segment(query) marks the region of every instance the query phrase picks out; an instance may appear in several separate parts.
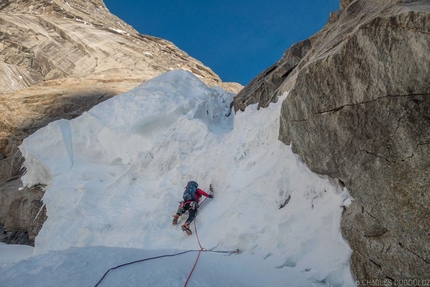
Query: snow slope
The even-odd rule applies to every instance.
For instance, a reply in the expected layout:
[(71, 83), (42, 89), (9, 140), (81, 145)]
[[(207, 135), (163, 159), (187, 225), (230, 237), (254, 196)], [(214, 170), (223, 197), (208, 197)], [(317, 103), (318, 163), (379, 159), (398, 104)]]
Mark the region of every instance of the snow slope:
[[(200, 275), (193, 275), (193, 286), (220, 286), (219, 276), (232, 281), (221, 286), (278, 286), (354, 286), (348, 262), (351, 251), (339, 232), (342, 207), (350, 201), (348, 192), (326, 178), (314, 174), (291, 152), (291, 148), (278, 141), (280, 102), (258, 112), (254, 105), (237, 114), (230, 113), (230, 103), (234, 95), (218, 88), (208, 88), (191, 73), (183, 71), (171, 71), (151, 80), (130, 91), (102, 103), (75, 119), (56, 121), (27, 138), (20, 147), (25, 159), (27, 174), (22, 178), (24, 185), (47, 184), (47, 190), (43, 199), (47, 207), (48, 219), (36, 239), (35, 257), (0, 269), (0, 275), (12, 282), (19, 274), (22, 280), (30, 280), (43, 282), (50, 268), (39, 267), (51, 262), (59, 271), (49, 276), (61, 279), (66, 269), (75, 272), (89, 267), (98, 271), (90, 278), (101, 276), (100, 271), (119, 261), (147, 255), (193, 249), (199, 249), (195, 236), (186, 236), (178, 226), (172, 226), (171, 221), (182, 195), (183, 188), (189, 180), (197, 180), (200, 188), (207, 190), (210, 183), (214, 184), (215, 198), (207, 201), (196, 219), (199, 238), (205, 248), (219, 250), (241, 250), (242, 254), (227, 256), (205, 253)], [(157, 286), (177, 286), (183, 284), (184, 272), (168, 259), (164, 263), (152, 264), (151, 279), (165, 279), (169, 282)], [(88, 267), (83, 267), (73, 260), (82, 259), (87, 254), (99, 258), (111, 258), (96, 261), (87, 258)], [(193, 264), (196, 255), (189, 254), (180, 260), (189, 267)], [(140, 278), (136, 280), (128, 286), (142, 286)], [(173, 269), (172, 277), (160, 269)], [(143, 276), (137, 268), (131, 276)], [(64, 282), (60, 285), (81, 286), (72, 280), (71, 285)], [(211, 270), (216, 270), (218, 276), (210, 277)], [(111, 274), (113, 282), (121, 277)], [(114, 282), (103, 286), (118, 286)]]
[(32, 256), (33, 252), (33, 247), (24, 245), (17, 245), (13, 244), (9, 245), (0, 242), (0, 267), (5, 266), (9, 264), (18, 262), (18, 261), (26, 259)]

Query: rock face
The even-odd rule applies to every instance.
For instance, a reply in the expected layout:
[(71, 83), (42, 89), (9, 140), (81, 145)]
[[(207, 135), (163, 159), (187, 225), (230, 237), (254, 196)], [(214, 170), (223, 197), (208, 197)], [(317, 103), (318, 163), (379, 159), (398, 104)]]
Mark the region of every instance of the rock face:
[[(255, 94), (247, 94), (247, 103), (258, 102), (262, 106), (267, 105), (267, 99), (274, 101), (285, 91), (291, 91), (282, 104), (280, 138), (285, 144), (291, 144), (293, 149), (314, 172), (341, 179), (356, 201), (344, 212), (341, 228), (352, 249), (351, 268), (357, 280), (368, 279), (392, 280), (426, 278), (430, 272), (430, 86), (430, 3), (426, 1), (381, 1), (359, 0), (354, 1), (341, 1), (342, 10), (334, 12), (326, 26), (318, 33), (309, 39), (311, 47), (307, 53), (279, 86), (270, 88), (275, 93), (267, 95), (263, 101), (258, 88), (254, 88)], [(240, 102), (244, 99), (236, 98), (234, 104), (236, 109), (244, 109)]]
[[(11, 186), (5, 183), (15, 180), (20, 170), (22, 160), (17, 147), (25, 137), (52, 121), (62, 118), (70, 119), (78, 116), (100, 102), (118, 94), (129, 90), (143, 82), (167, 71), (178, 69), (189, 70), (209, 86), (219, 86), (236, 94), (243, 86), (236, 83), (225, 83), (209, 68), (179, 49), (169, 41), (140, 34), (130, 26), (109, 12), (102, 0), (13, 0), (5, 0), (0, 2), (0, 186)], [(3, 189), (0, 195), (0, 210), (10, 210), (10, 213), (0, 213), (0, 224), (4, 225), (5, 230), (14, 229), (28, 230), (31, 238), (36, 232), (31, 231), (28, 219), (39, 206), (32, 203), (37, 199), (25, 197), (29, 192), (16, 192), (6, 195)], [(13, 194), (22, 201), (18, 203), (10, 198)], [(10, 203), (16, 207), (11, 210)], [(10, 217), (13, 212), (14, 221)]]
[(276, 63), (267, 69), (250, 82), (247, 86), (238, 93), (233, 103), (235, 110), (244, 110), (249, 105), (258, 103), (258, 108), (265, 108), (272, 102), (276, 102), (278, 97), (278, 89), (281, 85), (291, 73), (311, 47), (311, 41), (308, 39), (294, 45), (286, 51), (281, 60)]
[[(238, 84), (222, 83), (221, 79), (209, 68), (179, 49), (170, 42), (154, 37), (142, 35), (108, 11), (103, 2), (99, 0), (88, 1), (74, 0), (34, 1), (21, 1), (3, 1), (0, 5), (0, 92), (1, 111), (0, 124), (1, 129), (0, 142), (0, 153), (4, 158), (12, 155), (17, 151), (16, 146), (21, 140), (21, 133), (25, 135), (55, 119), (81, 113), (100, 101), (130, 89), (147, 80), (172, 69), (183, 69), (191, 71), (209, 86), (220, 86), (236, 93), (242, 87)], [(26, 119), (14, 119), (17, 114)]]
[(21, 182), (17, 179), (5, 182), (0, 185), (0, 217), (2, 220), (2, 225), (6, 227), (4, 231), (0, 225), (0, 241), (8, 243), (34, 245), (34, 238), (35, 238), (46, 219), (46, 211), (41, 199), (44, 193), (42, 189), (36, 187), (34, 188), (28, 188), (20, 190)]

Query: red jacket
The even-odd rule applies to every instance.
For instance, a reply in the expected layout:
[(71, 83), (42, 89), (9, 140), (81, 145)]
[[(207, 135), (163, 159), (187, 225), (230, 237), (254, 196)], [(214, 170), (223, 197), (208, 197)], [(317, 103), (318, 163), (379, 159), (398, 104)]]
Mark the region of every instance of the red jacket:
[[(202, 190), (203, 189), (197, 188), (195, 195), (195, 201), (198, 203), (201, 197), (202, 196), (209, 197), (209, 194)], [(188, 203), (192, 201), (190, 201), (185, 202)]]

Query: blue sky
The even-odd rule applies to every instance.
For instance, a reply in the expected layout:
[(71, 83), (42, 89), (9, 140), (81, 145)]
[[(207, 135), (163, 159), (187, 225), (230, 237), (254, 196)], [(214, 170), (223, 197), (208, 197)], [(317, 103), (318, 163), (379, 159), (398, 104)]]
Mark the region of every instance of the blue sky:
[(245, 85), (265, 69), (275, 63), (292, 44), (307, 38), (319, 31), (327, 22), (330, 12), (339, 9), (340, 0), (285, 0), (259, 1), (229, 0), (207, 1), (197, 0), (153, 1), (131, 0), (104, 0), (105, 4), (111, 12), (135, 28), (139, 33), (158, 37), (171, 41), (182, 50), (202, 62), (220, 76), (224, 82), (238, 82)]

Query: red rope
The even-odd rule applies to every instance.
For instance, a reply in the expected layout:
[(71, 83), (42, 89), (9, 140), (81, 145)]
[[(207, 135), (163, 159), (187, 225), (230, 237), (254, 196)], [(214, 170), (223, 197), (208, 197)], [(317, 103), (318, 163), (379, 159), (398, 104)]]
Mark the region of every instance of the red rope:
[(196, 221), (194, 219), (194, 222), (195, 232), (198, 243), (201, 250), (201, 251), (205, 251), (207, 250), (203, 248), (200, 242), (198, 234), (196, 225)]
[(202, 246), (199, 239), (196, 224), (194, 219), (195, 234), (196, 234), (197, 241), (200, 247), (200, 249), (197, 257), (193, 267), (184, 285), (184, 287), (186, 287), (193, 273), (199, 259), (200, 255), (202, 251), (206, 251), (206, 249), (202, 247)]
[[(193, 267), (184, 285), (184, 287), (186, 287), (191, 277), (198, 262), (200, 255), (202, 251), (206, 251), (206, 249), (201, 245), (198, 234), (196, 224), (196, 220), (194, 220), (195, 233), (196, 235), (197, 241), (200, 247), (200, 249), (197, 257)], [(210, 193), (211, 195), (213, 191), (212, 189), (212, 185), (210, 185)], [(205, 202), (207, 198), (205, 198), (201, 203), (199, 206), (199, 207)]]
[(203, 250), (200, 250), (197, 257), (193, 267), (184, 285), (184, 287), (186, 287), (193, 273), (199, 259), (200, 255)]

